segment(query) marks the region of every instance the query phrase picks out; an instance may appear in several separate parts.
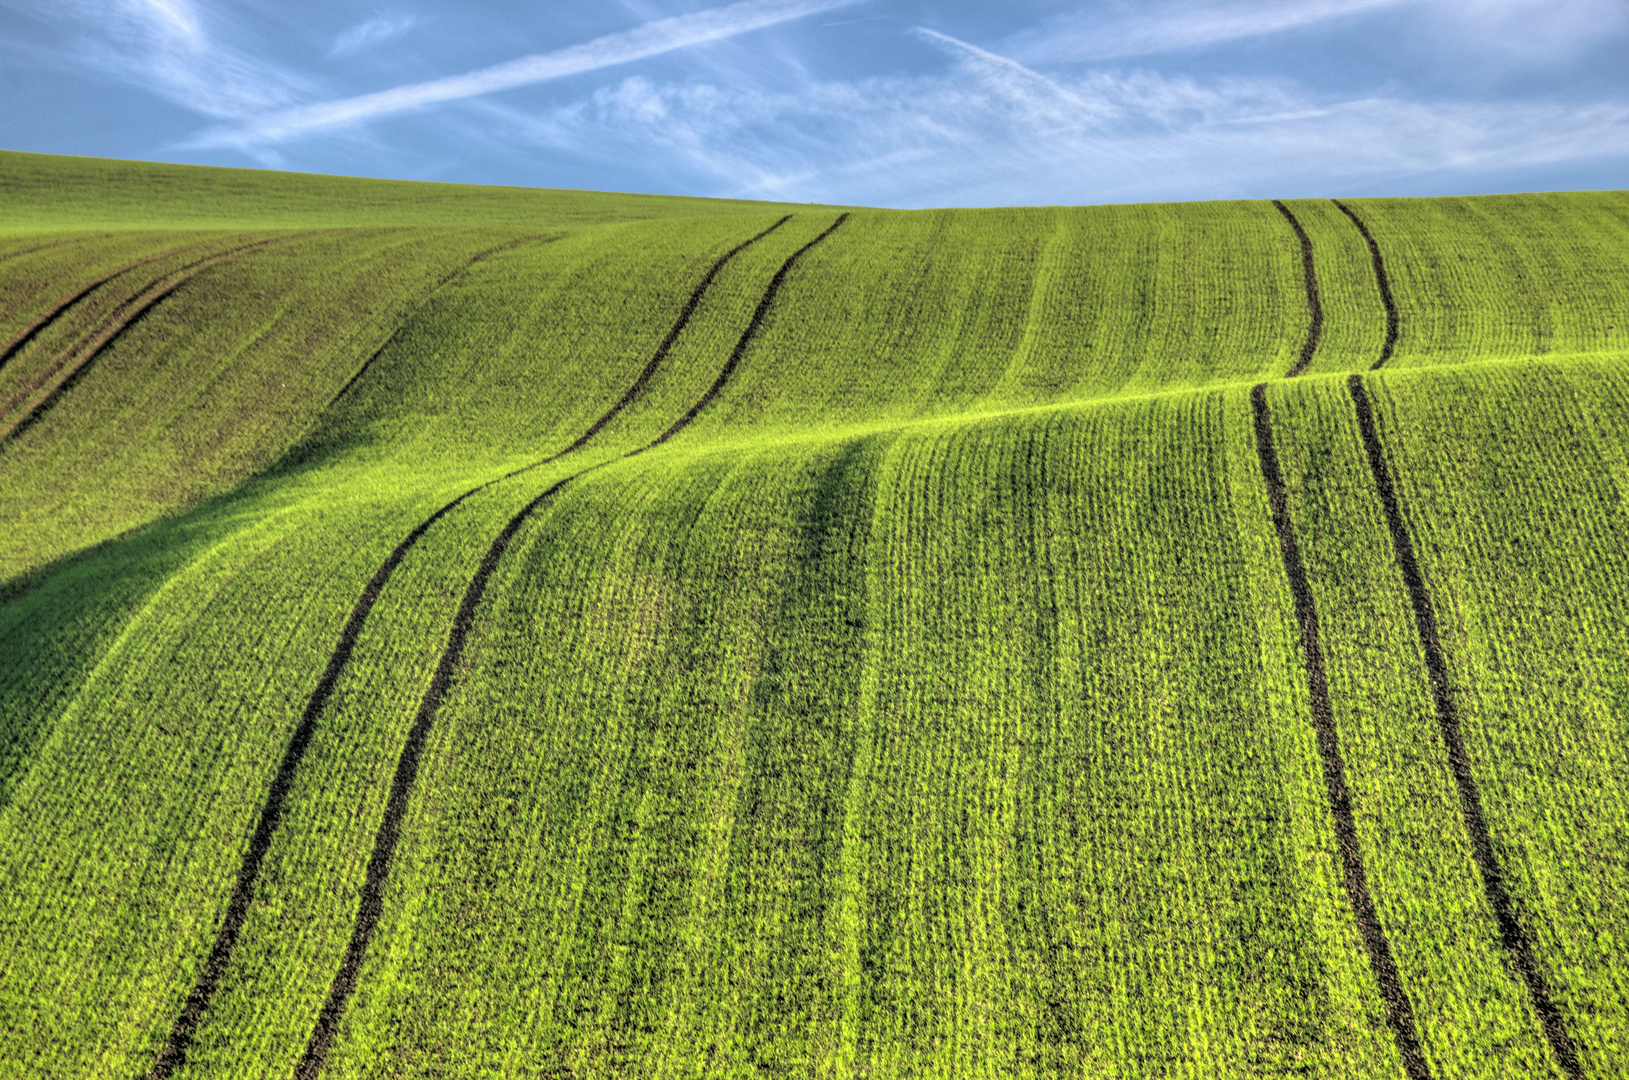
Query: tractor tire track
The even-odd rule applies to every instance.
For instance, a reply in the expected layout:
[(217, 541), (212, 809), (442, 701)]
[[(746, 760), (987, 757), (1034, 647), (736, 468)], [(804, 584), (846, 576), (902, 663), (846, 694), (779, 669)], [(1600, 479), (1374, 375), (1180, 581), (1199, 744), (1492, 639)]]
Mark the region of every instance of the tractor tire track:
[(101, 234), (96, 236), (86, 237), (74, 237), (40, 245), (33, 247), (0, 254), (0, 264), (35, 253), (77, 243), (83, 243), (95, 239), (107, 239), (114, 234)]
[(510, 251), (530, 243), (548, 244), (560, 238), (556, 236), (541, 239), (533, 238), (522, 238), (480, 252), (461, 265), (445, 274), (430, 287), (424, 296), (403, 319), (401, 325), (359, 368), (344, 385), (327, 403), (324, 408), (331, 408), (347, 395), (352, 388), (361, 380), (371, 367), (398, 339), (402, 328), (435, 293), (474, 266), (504, 252)]
[[(83, 336), (43, 372), (23, 385), (0, 409), (0, 444), (31, 424), (53, 404), (117, 338), (164, 300), (203, 271), (228, 260), (292, 238), (273, 238), (217, 253), (184, 266), (152, 282), (109, 314), (97, 327)], [(3, 420), (31, 401), (31, 406), (9, 421)]]
[(825, 240), (846, 222), (850, 215), (845, 212), (826, 230), (792, 255), (775, 275), (753, 315), (748, 327), (712, 386), (683, 417), (653, 442), (652, 446), (663, 444), (688, 426), (717, 395), (729, 380), (751, 342), (759, 332), (762, 323), (791, 270), (804, 254)]
[(391, 552), (359, 596), (326, 667), (285, 750), (238, 871), (235, 888), (211, 950), (148, 1076), (148, 1080), (165, 1080), (184, 1064), (190, 1045), (227, 968), (246, 919), (263, 862), (284, 813), (286, 801), (321, 716), (349, 660), (382, 591), (408, 553), (432, 526), (474, 495), (502, 481), (550, 464), (581, 448), (639, 396), (693, 316), (716, 277), (737, 255), (784, 225), (792, 216), (787, 215), (765, 230), (736, 246), (717, 260), (691, 294), (672, 328), (628, 391), (580, 437), (562, 451), (467, 490), (420, 522)]
[(1415, 616), (1437, 718), (1477, 866), (1503, 944), (1521, 975), (1557, 1062), (1569, 1080), (1583, 1080), (1584, 1074), (1566, 1020), (1555, 1004), (1528, 935), (1515, 910), (1491, 837), (1478, 787), (1464, 743), (1435, 612), (1412, 543), (1379, 435), (1372, 405), (1363, 386), (1362, 375), (1353, 374), (1348, 383), (1372, 473)]
[(1324, 318), (1315, 266), (1312, 241), (1302, 225), (1283, 201), (1274, 199), (1272, 204), (1289, 222), (1300, 242), (1305, 286), (1310, 314), (1310, 326), (1298, 360), (1286, 374), (1285, 378), (1293, 378), (1305, 371), (1312, 361), (1323, 335)]
[(1362, 219), (1345, 203), (1340, 200), (1330, 201), (1354, 223), (1369, 247), (1378, 286), (1387, 319), (1387, 333), (1380, 358), (1372, 365), (1371, 370), (1379, 370), (1393, 356), (1400, 333), (1400, 317), (1391, 288), (1382, 253), (1376, 240)]
[(1288, 496), (1276, 452), (1271, 412), (1266, 400), (1266, 384), (1258, 384), (1251, 393), (1258, 455), (1296, 611), (1312, 709), (1312, 716), (1335, 832), (1345, 891), (1379, 987), (1387, 1018), (1409, 1080), (1429, 1080), (1431, 1074), (1420, 1044), (1412, 1008), (1368, 887), (1340, 742), (1327, 683), (1317, 611), (1291, 519)]
[(66, 294), (19, 331), (0, 348), (0, 368), (14, 358), (21, 350), (65, 312), (114, 279), (139, 267), (205, 245), (206, 240), (153, 254), (126, 264), (76, 288), (73, 292)]
[[(295, 1075), (296, 1080), (314, 1080), (326, 1065), (326, 1058), (356, 984), (383, 911), (383, 899), (403, 818), (407, 811), (423, 750), (442, 702), (453, 681), (488, 582), (516, 534), (532, 514), (573, 481), (614, 463), (607, 461), (561, 479), (542, 492), (508, 521), (483, 557), (458, 609), (447, 643), (404, 746), (393, 780), (381, 826), (367, 867), (365, 883), (351, 940)], [(714, 383), (683, 417), (654, 440), (616, 460), (627, 460), (662, 445), (684, 430), (721, 391), (741, 361), (792, 269), (806, 253), (832, 235), (850, 216), (845, 212), (826, 230), (791, 255), (773, 277), (751, 319)]]
[(35, 253), (64, 245), (70, 242), (65, 240), (49, 244), (39, 245), (31, 248), (27, 248), (0, 254), (0, 264)]

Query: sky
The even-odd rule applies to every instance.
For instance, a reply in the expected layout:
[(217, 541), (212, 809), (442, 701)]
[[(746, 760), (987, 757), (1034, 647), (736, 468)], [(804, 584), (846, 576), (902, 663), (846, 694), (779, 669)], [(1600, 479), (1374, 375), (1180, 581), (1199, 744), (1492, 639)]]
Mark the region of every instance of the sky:
[(636, 0), (0, 0), (0, 149), (384, 177), (900, 207), (1080, 204), (1249, 197), (1420, 195), (1629, 187), (1629, 0)]

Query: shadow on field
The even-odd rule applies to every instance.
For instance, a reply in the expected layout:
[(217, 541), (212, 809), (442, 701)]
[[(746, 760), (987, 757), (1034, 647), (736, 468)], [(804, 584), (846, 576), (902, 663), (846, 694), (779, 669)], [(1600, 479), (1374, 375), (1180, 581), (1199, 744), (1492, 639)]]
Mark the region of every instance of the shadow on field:
[(0, 810), (10, 803), (15, 784), (53, 724), (123, 629), (173, 574), (229, 531), (222, 511), (243, 497), (235, 493), (214, 498), (179, 516), (161, 520), (62, 557), (0, 583), (0, 755)]
[(218, 543), (280, 509), (279, 489), (301, 489), (303, 477), (331, 466), (372, 442), (362, 410), (337, 401), (300, 440), (264, 469), (225, 492), (177, 509), (170, 514), (0, 581), (0, 810), (10, 803), (15, 786), (56, 721), (121, 633), (171, 577)]

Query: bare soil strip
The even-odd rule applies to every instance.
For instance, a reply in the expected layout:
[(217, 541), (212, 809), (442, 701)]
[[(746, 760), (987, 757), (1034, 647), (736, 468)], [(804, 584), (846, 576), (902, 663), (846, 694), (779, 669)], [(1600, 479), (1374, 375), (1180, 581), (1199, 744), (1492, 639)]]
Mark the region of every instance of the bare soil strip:
[(1276, 453), (1271, 413), (1265, 397), (1266, 383), (1255, 386), (1251, 394), (1258, 454), (1297, 616), (1312, 708), (1312, 715), (1339, 852), (1345, 890), (1378, 983), (1386, 1014), (1410, 1080), (1427, 1080), (1431, 1075), (1420, 1045), (1411, 1006), (1368, 887), (1340, 745), (1329, 694), (1317, 612), (1291, 519), (1288, 497)]
[(1273, 204), (1288, 221), (1300, 241), (1306, 292), (1311, 319), (1307, 337), (1298, 360), (1286, 374), (1286, 378), (1298, 376), (1310, 365), (1320, 342), (1323, 332), (1324, 318), (1315, 266), (1312, 242), (1304, 228), (1285, 203), (1280, 200), (1273, 200)]
[[(537, 509), (575, 480), (612, 463), (605, 462), (562, 479), (549, 487), (512, 517), (487, 550), (460, 604), (447, 644), (406, 741), (392, 783), (383, 820), (367, 867), (365, 883), (352, 937), (295, 1076), (297, 1080), (314, 1080), (325, 1066), (327, 1054), (358, 979), (383, 910), (383, 900), (401, 824), (407, 810), (423, 749), (434, 721), (454, 677), (487, 584), (516, 533)], [(850, 216), (845, 212), (825, 231), (791, 255), (774, 276), (752, 318), (713, 385), (683, 417), (659, 437), (618, 459), (625, 460), (660, 446), (682, 431), (722, 389), (759, 331), (764, 318), (794, 265), (809, 251), (836, 231)]]
[(188, 281), (204, 271), (229, 259), (281, 242), (286, 238), (273, 238), (221, 252), (187, 265), (153, 282), (117, 308), (94, 329), (83, 336), (42, 373), (27, 383), (0, 408), (0, 427), (1, 443), (32, 422), (54, 402), (115, 339)]
[(166, 250), (131, 262), (78, 287), (72, 292), (61, 298), (13, 336), (4, 346), (0, 346), (0, 368), (8, 362), (42, 331), (69, 309), (112, 280), (143, 265), (201, 246), (202, 242)]
[(1376, 240), (1360, 217), (1345, 203), (1339, 200), (1331, 200), (1356, 226), (1364, 238), (1370, 250), (1378, 286), (1387, 319), (1387, 333), (1380, 358), (1372, 365), (1371, 370), (1378, 370), (1392, 357), (1398, 341), (1400, 330), (1400, 317), (1392, 292), (1382, 253)]
[(1409, 595), (1424, 654), (1432, 697), (1474, 855), (1504, 945), (1521, 974), (1558, 1064), (1569, 1078), (1581, 1080), (1584, 1076), (1566, 1021), (1553, 1000), (1530, 941), (1516, 913), (1491, 838), (1479, 792), (1463, 740), (1434, 609), (1415, 554), (1379, 436), (1372, 406), (1358, 374), (1348, 380), (1371, 469)]
[[(737, 246), (716, 261), (685, 304), (677, 321), (628, 392), (571, 445), (556, 454), (467, 490), (426, 518), (396, 546), (376, 572), (355, 604), (327, 665), (286, 748), (239, 869), (234, 891), (214, 944), (160, 1054), (148, 1074), (149, 1080), (166, 1080), (185, 1063), (187, 1052), (230, 960), (247, 915), (264, 859), (284, 813), (286, 800), (320, 718), (385, 585), (411, 549), (433, 525), (475, 494), (501, 481), (551, 463), (580, 448), (638, 397), (694, 314), (708, 288), (728, 261), (790, 220), (790, 215)], [(516, 245), (508, 245), (484, 253), (468, 265)], [(437, 287), (455, 278), (456, 273), (445, 278)], [(559, 489), (558, 484), (537, 501)]]

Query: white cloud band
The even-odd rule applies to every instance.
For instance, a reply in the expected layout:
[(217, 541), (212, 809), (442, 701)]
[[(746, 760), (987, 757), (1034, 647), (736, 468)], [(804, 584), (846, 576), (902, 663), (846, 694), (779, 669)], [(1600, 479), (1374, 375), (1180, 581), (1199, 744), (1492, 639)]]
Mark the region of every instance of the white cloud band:
[(336, 101), (292, 108), (252, 120), (241, 126), (207, 132), (193, 143), (198, 146), (247, 145), (284, 141), (315, 132), (438, 103), (469, 98), (635, 61), (679, 49), (725, 38), (856, 3), (861, 0), (746, 0), (726, 6), (659, 20), (553, 52), (529, 56), (461, 75), (443, 78)]

